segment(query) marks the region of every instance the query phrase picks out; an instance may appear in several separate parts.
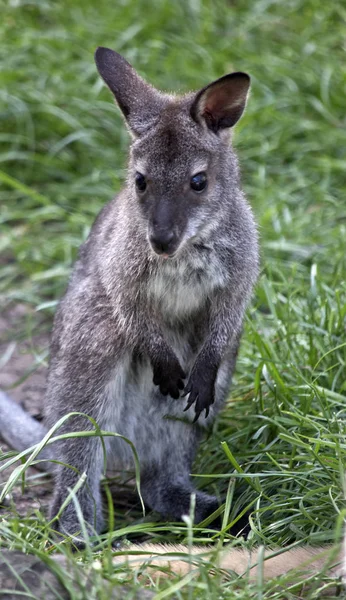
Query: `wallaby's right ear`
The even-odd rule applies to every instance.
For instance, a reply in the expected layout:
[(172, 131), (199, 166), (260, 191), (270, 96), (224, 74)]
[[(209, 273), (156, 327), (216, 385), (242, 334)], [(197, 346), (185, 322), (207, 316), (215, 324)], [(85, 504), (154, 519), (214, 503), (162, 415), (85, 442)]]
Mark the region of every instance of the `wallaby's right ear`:
[(131, 131), (136, 135), (140, 135), (147, 130), (159, 114), (163, 104), (163, 98), (158, 91), (148, 84), (140, 77), (132, 66), (119, 54), (108, 48), (98, 47), (95, 53), (95, 60), (98, 71), (114, 95), (119, 106), (122, 111)]
[(237, 72), (225, 76), (215, 81), (204, 88), (197, 93), (190, 109), (190, 114), (195, 121), (205, 125), (215, 133), (222, 129), (232, 127), (240, 118), (244, 110), (250, 85), (250, 76), (242, 72)]

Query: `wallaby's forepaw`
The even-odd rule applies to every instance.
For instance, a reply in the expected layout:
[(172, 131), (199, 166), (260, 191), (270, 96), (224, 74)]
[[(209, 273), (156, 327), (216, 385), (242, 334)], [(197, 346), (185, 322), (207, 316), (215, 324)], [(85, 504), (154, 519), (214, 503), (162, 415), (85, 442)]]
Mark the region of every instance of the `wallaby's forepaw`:
[(209, 407), (214, 403), (215, 397), (215, 375), (207, 369), (193, 369), (189, 380), (184, 390), (184, 396), (189, 395), (187, 405), (183, 411), (187, 411), (195, 402), (195, 417), (193, 421), (195, 423), (198, 419), (202, 411), (205, 410), (205, 418), (207, 418), (209, 414)]
[(160, 391), (163, 395), (170, 395), (173, 399), (178, 399), (180, 395), (180, 391), (184, 389), (184, 379), (186, 375), (180, 365), (178, 360), (176, 359), (163, 363), (159, 363), (153, 367), (154, 374), (153, 379), (153, 383), (159, 387)]

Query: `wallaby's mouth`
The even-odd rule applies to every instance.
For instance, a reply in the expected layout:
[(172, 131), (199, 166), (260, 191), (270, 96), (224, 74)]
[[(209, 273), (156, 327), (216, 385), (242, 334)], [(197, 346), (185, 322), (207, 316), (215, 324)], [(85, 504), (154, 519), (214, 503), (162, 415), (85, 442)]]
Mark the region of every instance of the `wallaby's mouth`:
[(159, 252), (157, 251), (152, 247), (156, 255), (163, 259), (171, 259), (175, 257), (177, 253), (176, 249), (174, 252)]
[(183, 244), (181, 243), (175, 243), (173, 247), (163, 249), (157, 247), (150, 242), (150, 246), (152, 250), (157, 257), (161, 259), (167, 260), (168, 259), (174, 259), (179, 253), (180, 249), (181, 249)]
[(179, 247), (179, 243), (174, 233), (170, 231), (157, 232), (149, 234), (149, 242), (151, 247), (155, 253), (165, 259), (173, 257), (176, 253)]

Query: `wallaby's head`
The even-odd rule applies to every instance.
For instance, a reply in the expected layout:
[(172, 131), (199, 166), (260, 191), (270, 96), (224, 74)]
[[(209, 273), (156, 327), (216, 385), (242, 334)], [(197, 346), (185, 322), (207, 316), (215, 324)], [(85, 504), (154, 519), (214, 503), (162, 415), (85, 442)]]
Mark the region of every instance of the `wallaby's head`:
[(99, 47), (95, 55), (98, 71), (113, 93), (126, 121), (133, 138), (131, 148), (128, 178), (128, 186), (142, 216), (150, 244), (157, 254), (173, 257), (181, 248), (190, 243), (197, 243), (203, 232), (208, 229), (232, 197), (232, 190), (237, 184), (236, 162), (230, 148), (228, 132), (240, 118), (245, 107), (250, 81), (248, 74), (240, 72), (225, 75), (199, 91), (182, 96), (163, 94), (145, 82), (124, 58), (112, 50)]

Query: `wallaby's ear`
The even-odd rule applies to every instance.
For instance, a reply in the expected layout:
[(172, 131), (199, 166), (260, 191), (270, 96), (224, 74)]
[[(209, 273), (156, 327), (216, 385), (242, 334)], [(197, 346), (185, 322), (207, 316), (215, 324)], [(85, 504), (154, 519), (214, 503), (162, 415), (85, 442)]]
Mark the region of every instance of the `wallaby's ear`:
[(148, 84), (140, 77), (132, 66), (119, 54), (108, 48), (98, 47), (95, 53), (95, 60), (98, 71), (114, 95), (117, 102), (132, 132), (136, 135), (140, 135), (149, 128), (153, 121), (159, 114), (163, 104), (163, 98), (157, 90)]
[(240, 72), (236, 72), (220, 78), (199, 91), (196, 95), (190, 110), (192, 118), (197, 122), (206, 124), (209, 129), (216, 133), (221, 129), (232, 127), (240, 118), (244, 110), (250, 85), (250, 77), (246, 73)]

